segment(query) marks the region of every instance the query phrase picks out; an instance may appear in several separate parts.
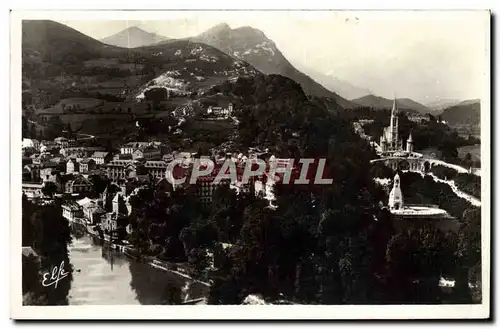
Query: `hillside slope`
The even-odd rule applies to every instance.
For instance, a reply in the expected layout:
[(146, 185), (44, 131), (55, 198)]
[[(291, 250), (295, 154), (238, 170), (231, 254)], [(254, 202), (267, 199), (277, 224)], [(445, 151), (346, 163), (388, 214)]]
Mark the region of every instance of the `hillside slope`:
[(480, 114), (481, 108), (479, 100), (467, 100), (457, 105), (446, 108), (441, 115), (442, 119), (446, 121), (450, 125), (480, 125)]

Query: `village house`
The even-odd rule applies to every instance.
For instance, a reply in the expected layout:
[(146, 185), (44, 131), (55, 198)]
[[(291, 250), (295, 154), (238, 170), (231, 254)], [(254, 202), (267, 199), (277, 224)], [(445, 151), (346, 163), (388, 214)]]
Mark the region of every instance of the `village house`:
[(97, 165), (102, 165), (108, 163), (113, 158), (111, 153), (107, 152), (97, 151), (92, 154), (91, 159), (96, 162), (94, 163)]
[(101, 222), (101, 220), (105, 213), (104, 209), (98, 205), (98, 203), (94, 200), (87, 198), (85, 198), (78, 201), (77, 200), (77, 204), (82, 208), (84, 219), (91, 224), (96, 224)]
[(409, 120), (416, 123), (424, 123), (429, 121), (429, 117), (427, 115), (417, 114), (409, 114), (408, 116), (408, 120)]
[(66, 163), (66, 172), (67, 174), (71, 174), (79, 171), (79, 163), (74, 158), (70, 158)]
[(58, 172), (56, 168), (56, 166), (45, 166), (44, 168), (40, 169), (40, 176), (42, 180), (44, 183), (51, 182), (56, 183), (57, 181), (57, 176)]
[(148, 161), (153, 160), (159, 160), (161, 157), (161, 150), (152, 146), (148, 146), (146, 147), (142, 147), (134, 151), (132, 154), (134, 160), (143, 159)]
[(229, 103), (227, 107), (213, 106), (209, 106), (207, 109), (207, 114), (215, 117), (222, 118), (226, 118), (231, 116), (233, 112), (233, 104)]
[(125, 186), (122, 186), (120, 190), (116, 192), (112, 200), (112, 211), (107, 213), (103, 216), (101, 225), (104, 232), (113, 236), (114, 238), (119, 225), (119, 221), (129, 215), (131, 211), (131, 207), (129, 208), (127, 204), (127, 199), (125, 193), (126, 191)]
[(40, 152), (43, 153), (51, 153), (59, 150), (60, 148), (60, 146), (54, 142), (52, 141), (42, 141), (40, 144)]
[(92, 159), (87, 158), (80, 161), (79, 166), (80, 167), (79, 170), (80, 173), (86, 173), (95, 169), (96, 168), (96, 164), (94, 160)]
[(75, 142), (74, 140), (70, 140), (64, 137), (58, 137), (54, 139), (54, 143), (58, 145), (61, 148), (65, 148), (71, 146)]
[(133, 152), (141, 147), (145, 147), (151, 144), (149, 143), (151, 142), (131, 142), (124, 144), (120, 149), (120, 153), (123, 154), (132, 154)]
[(79, 157), (90, 157), (96, 152), (102, 152), (105, 150), (103, 147), (89, 146), (71, 146), (73, 147), (68, 147), (60, 149), (60, 151), (59, 151), (62, 156), (67, 157), (73, 154), (77, 155)]
[(112, 201), (112, 211), (120, 216), (120, 215), (124, 215), (128, 213), (128, 211), (126, 205), (126, 201), (125, 194), (121, 191), (117, 193), (116, 193)]
[(117, 231), (118, 225), (118, 216), (116, 213), (112, 212), (111, 213), (107, 213), (103, 216), (102, 217), (101, 223), (101, 227), (105, 234), (113, 235), (113, 233)]
[(72, 194), (87, 194), (91, 192), (93, 187), (92, 183), (87, 179), (81, 175), (79, 175), (74, 178), (66, 182), (65, 187), (65, 193)]
[(75, 221), (75, 219), (79, 218), (83, 218), (83, 211), (82, 209), (76, 202), (72, 201), (68, 201), (61, 206), (62, 210), (62, 216), (71, 222)]
[(40, 149), (40, 143), (38, 140), (34, 139), (23, 138), (22, 141), (22, 149), (30, 149), (34, 151), (39, 151)]
[(23, 169), (23, 181), (35, 182), (40, 181), (40, 172), (41, 166), (42, 165), (33, 163), (34, 164), (29, 164), (24, 166)]

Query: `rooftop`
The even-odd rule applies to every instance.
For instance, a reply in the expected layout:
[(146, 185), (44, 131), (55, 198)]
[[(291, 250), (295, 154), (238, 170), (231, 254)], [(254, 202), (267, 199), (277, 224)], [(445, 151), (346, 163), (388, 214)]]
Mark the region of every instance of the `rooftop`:
[(108, 152), (97, 151), (93, 153), (91, 157), (94, 158), (103, 158), (107, 156), (108, 154)]

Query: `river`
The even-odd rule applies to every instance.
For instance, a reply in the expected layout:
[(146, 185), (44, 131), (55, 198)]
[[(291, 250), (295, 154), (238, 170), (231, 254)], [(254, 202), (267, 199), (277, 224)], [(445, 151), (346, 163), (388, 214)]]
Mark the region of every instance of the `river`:
[(72, 242), (69, 246), (69, 258), (74, 270), (70, 290), (68, 295), (69, 305), (146, 305), (179, 304), (183, 301), (194, 299), (206, 296), (209, 288), (173, 273), (153, 268), (147, 264), (136, 261), (118, 252), (110, 250), (107, 244), (87, 233), (83, 233), (80, 229), (73, 227), (72, 232)]

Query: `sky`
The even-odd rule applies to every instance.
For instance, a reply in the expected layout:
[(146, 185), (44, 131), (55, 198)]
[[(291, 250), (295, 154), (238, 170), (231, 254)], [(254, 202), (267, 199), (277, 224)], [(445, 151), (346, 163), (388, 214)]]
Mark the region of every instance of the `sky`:
[(389, 11), (383, 12), (375, 11), (216, 11), (192, 12), (159, 11), (139, 14), (135, 12), (118, 12), (115, 16), (107, 12), (83, 16), (81, 12), (77, 15), (65, 14), (56, 20), (97, 39), (101, 39), (131, 26), (135, 26), (171, 38), (179, 38), (196, 35), (223, 21), (232, 27), (249, 26), (262, 30), (268, 38), (272, 40), (290, 62), (298, 67), (307, 67), (315, 71), (332, 75), (362, 88), (366, 88), (383, 97), (411, 98), (425, 104), (439, 100), (480, 98), (484, 94), (485, 78), (488, 74), (489, 32), (489, 13), (484, 11)]

